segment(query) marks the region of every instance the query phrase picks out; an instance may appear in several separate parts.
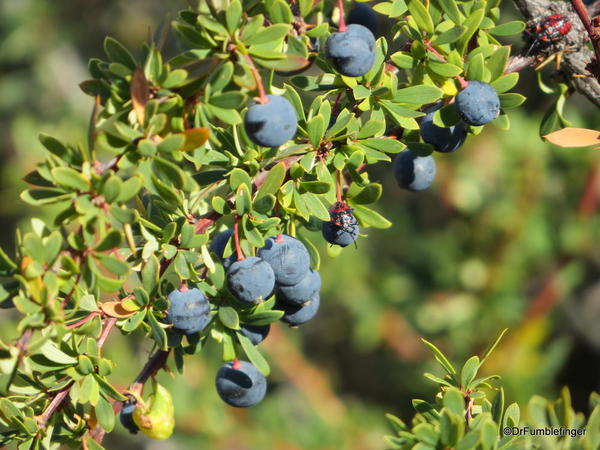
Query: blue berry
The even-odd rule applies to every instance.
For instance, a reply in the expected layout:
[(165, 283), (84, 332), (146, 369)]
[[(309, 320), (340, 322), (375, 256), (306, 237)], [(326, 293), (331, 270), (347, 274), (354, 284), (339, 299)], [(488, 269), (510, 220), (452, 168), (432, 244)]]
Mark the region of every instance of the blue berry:
[(313, 299), (318, 294), (321, 287), (321, 279), (318, 271), (311, 269), (303, 278), (299, 283), (289, 286), (279, 286), (278, 291), (278, 298), (288, 303), (297, 304), (303, 304)]
[(436, 171), (435, 161), (431, 155), (424, 157), (415, 156), (410, 150), (405, 150), (396, 157), (393, 164), (393, 169), (395, 177), (400, 187), (406, 189), (413, 191), (420, 191), (429, 187), (432, 183), (435, 177)]
[(317, 293), (315, 297), (310, 301), (302, 305), (293, 304), (287, 303), (278, 299), (275, 308), (276, 309), (284, 311), (284, 314), (280, 320), (291, 326), (297, 326), (306, 323), (316, 316), (320, 305), (320, 295)]
[(168, 294), (169, 306), (166, 322), (173, 325), (173, 330), (187, 335), (196, 333), (202, 331), (210, 321), (211, 317), (210, 310), (210, 304), (204, 294), (197, 287), (181, 291), (177, 289)]
[(326, 55), (336, 70), (343, 75), (353, 77), (361, 76), (367, 73), (373, 65), (375, 60), (375, 38), (369, 29), (359, 24), (350, 24), (344, 32), (335, 32), (328, 37), (325, 48)]
[(222, 259), (226, 247), (234, 231), (228, 229), (221, 232), (216, 235), (211, 242), (209, 247), (210, 251), (214, 253), (220, 258)]
[(120, 422), (129, 432), (136, 435), (139, 429), (135, 423), (133, 419), (133, 414), (136, 408), (136, 404), (128, 400), (128, 401), (124, 402), (121, 410), (120, 417)]
[(275, 275), (276, 282), (280, 285), (287, 286), (297, 284), (306, 275), (310, 268), (310, 256), (304, 244), (298, 240), (288, 235), (270, 236), (265, 242), (265, 246), (258, 250), (258, 256), (266, 261), (271, 267)]
[(253, 345), (257, 345), (263, 341), (268, 335), (270, 330), (270, 325), (251, 325), (241, 324), (240, 329), (241, 333), (251, 341)]
[(268, 95), (269, 102), (263, 104), (257, 103), (251, 106), (248, 110), (245, 116), (244, 121), (245, 130), (249, 138), (256, 144), (266, 147), (278, 147), (293, 138), (296, 132), (297, 126), (297, 118), (295, 110), (289, 101), (285, 97), (274, 95)]
[(322, 234), (325, 240), (331, 244), (345, 247), (355, 242), (359, 234), (359, 227), (358, 223), (342, 226), (337, 225), (332, 221), (322, 223)]
[(253, 256), (232, 263), (227, 270), (227, 281), (229, 289), (234, 296), (239, 300), (246, 303), (259, 303), (268, 298), (272, 295), (275, 285), (275, 275), (271, 267), (265, 260), (258, 257)]
[(421, 120), (420, 131), (422, 137), (425, 142), (432, 145), (436, 151), (444, 153), (452, 152), (458, 149), (465, 141), (467, 134), (467, 126), (462, 122), (450, 127), (440, 127), (434, 124), (433, 120), (435, 111), (441, 108), (441, 103), (426, 110), (426, 116)]
[(500, 106), (499, 96), (493, 87), (487, 83), (479, 81), (469, 81), (467, 87), (460, 92), (456, 97), (456, 105), (459, 113), (462, 118), (467, 124), (475, 126), (485, 125), (496, 118), (499, 114)]
[(228, 362), (220, 368), (216, 376), (216, 388), (217, 392), (223, 401), (228, 404), (235, 407), (248, 407), (258, 404), (265, 397), (267, 384), (266, 379), (262, 373), (260, 373), (256, 367), (247, 361)]
[(370, 30), (373, 35), (377, 35), (378, 22), (377, 15), (373, 8), (367, 4), (363, 3), (354, 2), (351, 7), (350, 13), (348, 15), (346, 19), (346, 24), (358, 24), (363, 26)]

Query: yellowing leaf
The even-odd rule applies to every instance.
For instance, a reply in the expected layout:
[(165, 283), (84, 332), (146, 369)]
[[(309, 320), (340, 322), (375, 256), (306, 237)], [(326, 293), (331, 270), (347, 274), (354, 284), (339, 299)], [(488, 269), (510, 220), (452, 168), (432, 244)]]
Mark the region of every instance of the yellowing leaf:
[(563, 147), (585, 147), (600, 144), (600, 131), (589, 129), (567, 127), (563, 129), (553, 132), (543, 137), (553, 144)]
[(130, 88), (130, 92), (134, 110), (136, 114), (139, 124), (143, 126), (145, 119), (145, 107), (150, 95), (149, 88), (143, 69), (137, 68), (134, 73)]
[(118, 318), (126, 318), (134, 315), (137, 311), (131, 311), (124, 308), (120, 301), (111, 301), (105, 302), (100, 304), (100, 307), (104, 313), (108, 316)]
[(202, 145), (208, 140), (209, 136), (209, 132), (208, 128), (199, 127), (195, 128), (189, 129), (184, 132), (185, 138), (185, 142), (181, 150), (184, 151), (190, 151)]

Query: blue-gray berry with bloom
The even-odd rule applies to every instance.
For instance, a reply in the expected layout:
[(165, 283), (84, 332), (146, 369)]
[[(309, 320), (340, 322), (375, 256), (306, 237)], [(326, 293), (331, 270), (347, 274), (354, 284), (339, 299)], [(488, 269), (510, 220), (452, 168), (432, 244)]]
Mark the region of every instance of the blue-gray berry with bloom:
[(405, 150), (396, 156), (393, 163), (393, 171), (397, 182), (400, 187), (411, 191), (420, 191), (428, 188), (432, 183), (436, 174), (436, 166), (434, 158), (430, 155), (425, 157), (421, 157), (414, 154), (409, 150)]
[(265, 376), (253, 365), (249, 362), (245, 361), (235, 361), (224, 364), (217, 373), (215, 382), (217, 392), (223, 401), (231, 406), (238, 407), (247, 407), (255, 405), (262, 401), (266, 393), (267, 384)]
[(373, 34), (368, 28), (358, 24), (352, 24), (347, 26), (346, 31), (335, 32), (328, 37), (325, 47), (325, 52), (328, 59), (337, 71), (343, 75), (351, 77), (356, 77), (364, 75), (370, 70), (374, 63), (376, 46)]
[(275, 275), (270, 265), (264, 259), (253, 256), (232, 263), (227, 270), (226, 276), (229, 289), (232, 294), (240, 301), (246, 303), (257, 304), (268, 298), (272, 295), (275, 285)]
[(258, 256), (266, 261), (271, 267), (274, 273), (277, 284), (287, 286), (296, 284), (300, 282), (310, 269), (310, 256), (304, 244), (297, 239), (287, 235), (281, 234), (276, 236), (272, 236), (266, 239), (265, 244), (262, 248), (258, 250)]
[(198, 288), (187, 288), (173, 290), (167, 297), (169, 301), (169, 307), (165, 321), (173, 326), (173, 330), (186, 335), (193, 334), (201, 331), (207, 326), (211, 319), (210, 308), (210, 304), (207, 298)]
[(448, 127), (439, 127), (433, 122), (435, 112), (442, 107), (442, 103), (425, 110), (426, 114), (423, 118), (420, 125), (420, 132), (422, 137), (425, 142), (433, 146), (436, 151), (444, 153), (453, 152), (462, 146), (467, 136), (467, 125), (462, 121), (455, 125)]
[(499, 97), (496, 91), (490, 84), (479, 81), (469, 81), (468, 86), (458, 93), (456, 97), (456, 103), (457, 109), (461, 117), (467, 124), (475, 126), (485, 125), (498, 117), (500, 109), (500, 102)]
[(264, 103), (256, 103), (249, 108), (244, 118), (244, 125), (246, 133), (253, 142), (264, 147), (277, 147), (287, 142), (295, 136), (297, 127), (297, 117), (293, 106), (286, 98), (276, 95), (267, 95), (268, 102)]

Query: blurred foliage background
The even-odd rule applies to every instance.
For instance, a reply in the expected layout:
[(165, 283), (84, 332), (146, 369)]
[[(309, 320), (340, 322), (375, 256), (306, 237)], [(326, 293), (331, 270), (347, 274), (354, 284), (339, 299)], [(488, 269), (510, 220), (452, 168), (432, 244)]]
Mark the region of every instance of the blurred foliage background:
[[(455, 154), (437, 154), (438, 176), (433, 188), (418, 194), (399, 191), (387, 163), (379, 165), (372, 177), (385, 184), (379, 210), (395, 224), (387, 230), (364, 229), (367, 236), (335, 258), (322, 258), (323, 291), (321, 311), (315, 320), (299, 329), (274, 328), (263, 346), (275, 371), (269, 379), (270, 393), (262, 404), (248, 410), (235, 410), (223, 404), (212, 387), (221, 356), (209, 347), (201, 358), (188, 358), (184, 375), (160, 374), (160, 381), (171, 389), (176, 403), (177, 432), (169, 441), (158, 443), (141, 436), (129, 436), (120, 426), (106, 441), (107, 448), (198, 449), (383, 449), (382, 437), (387, 431), (383, 415), (387, 410), (405, 419), (411, 417), (411, 398), (431, 398), (436, 387), (421, 376), (424, 371), (439, 372), (418, 337), (431, 339), (457, 362), (483, 350), (505, 326), (509, 333), (483, 371), (503, 375), (508, 400), (523, 403), (534, 393), (555, 397), (561, 385), (570, 386), (576, 408), (586, 412), (588, 392), (600, 389), (600, 245), (598, 208), (600, 204), (600, 161), (597, 149), (558, 149), (542, 142), (537, 131), (541, 118), (554, 99), (540, 93), (532, 70), (523, 73), (517, 90), (530, 98), (522, 108), (510, 111), (510, 132), (488, 127)], [(114, 36), (133, 50), (188, 3), (182, 0), (85, 0), (1, 0), (0, 5), (0, 170), (0, 245), (12, 252), (16, 226), (27, 226), (29, 216), (47, 214), (26, 206), (17, 198), (25, 183), (20, 180), (44, 155), (36, 137), (41, 131), (73, 143), (84, 142), (92, 103), (76, 86), (87, 77), (87, 59), (101, 55), (104, 36)], [(107, 350), (118, 365), (114, 375), (125, 388), (136, 375), (150, 352), (146, 342), (111, 336)], [(566, 115), (576, 127), (599, 128), (600, 113), (577, 94), (567, 102)], [(0, 310), (2, 339), (14, 336), (12, 311)], [(542, 76), (550, 83), (553, 70), (550, 66)], [(506, 2), (507, 18), (513, 14), (512, 5)], [(170, 38), (164, 51), (175, 45)]]

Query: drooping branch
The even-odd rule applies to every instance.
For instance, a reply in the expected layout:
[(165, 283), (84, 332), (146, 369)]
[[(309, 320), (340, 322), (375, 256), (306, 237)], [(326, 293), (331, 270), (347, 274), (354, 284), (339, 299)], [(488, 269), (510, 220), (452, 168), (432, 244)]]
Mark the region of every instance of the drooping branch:
[[(588, 66), (594, 55), (587, 47), (589, 40), (589, 33), (576, 11), (570, 3), (544, 0), (513, 0), (516, 6), (526, 20), (535, 20), (554, 14), (564, 14), (571, 23), (571, 29), (564, 38), (553, 44), (547, 52), (559, 52), (566, 50), (563, 54), (561, 69), (566, 76), (566, 80), (572, 87), (585, 96), (594, 104), (600, 108), (600, 82), (589, 73)], [(515, 55), (510, 60), (506, 72), (508, 73), (521, 70), (528, 66), (534, 65), (538, 62), (536, 56)], [(600, 0), (589, 6), (588, 12), (592, 17), (600, 12)]]

